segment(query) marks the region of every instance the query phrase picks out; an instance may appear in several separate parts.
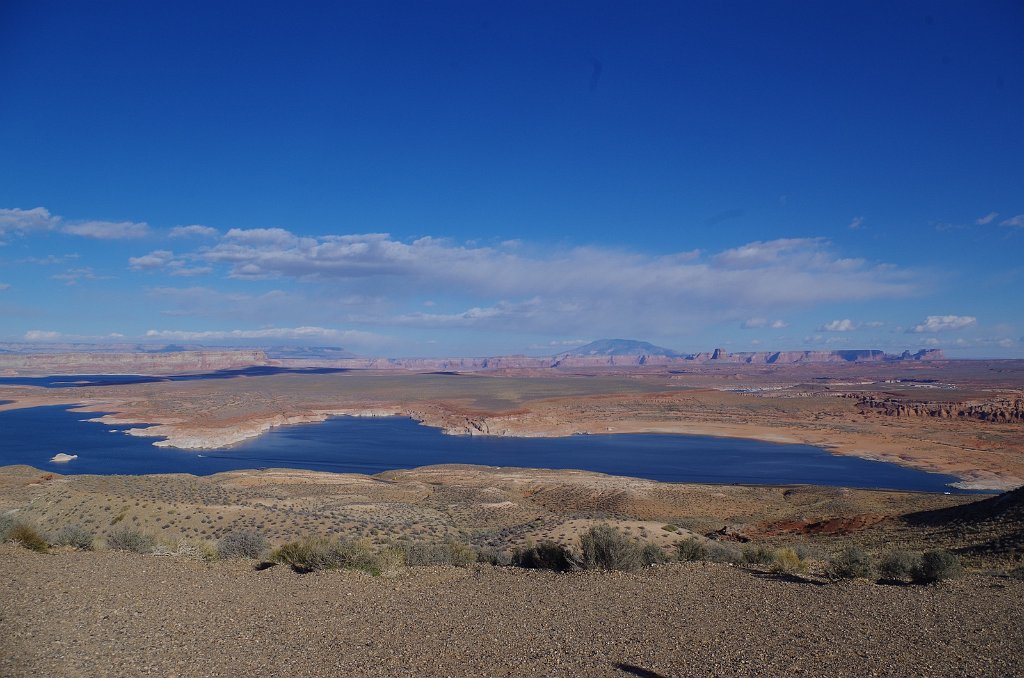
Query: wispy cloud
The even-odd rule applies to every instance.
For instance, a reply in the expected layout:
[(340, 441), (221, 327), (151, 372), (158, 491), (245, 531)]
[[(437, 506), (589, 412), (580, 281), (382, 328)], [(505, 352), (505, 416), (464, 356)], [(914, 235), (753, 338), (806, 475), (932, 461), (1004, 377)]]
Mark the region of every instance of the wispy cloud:
[(982, 226), (989, 224), (996, 219), (999, 215), (999, 213), (993, 211), (975, 220), (976, 225)]
[(0, 283), (0, 291), (5, 291), (9, 289), (10, 289), (11, 285), (7, 283)]
[(66, 285), (73, 286), (78, 285), (80, 280), (94, 280), (109, 279), (109, 276), (98, 275), (91, 267), (81, 267), (69, 269), (62, 273), (50, 276), (52, 279), (64, 282)]
[(1019, 214), (1000, 222), (1000, 225), (1009, 227), (1024, 228), (1024, 214)]
[(146, 223), (125, 221), (121, 222), (99, 221), (86, 221), (63, 225), (62, 229), (65, 233), (85, 237), (104, 240), (133, 239), (146, 236), (149, 232), (149, 227)]
[(145, 333), (145, 338), (152, 339), (191, 342), (235, 340), (325, 340), (346, 343), (370, 344), (387, 340), (387, 338), (373, 333), (354, 330), (343, 330), (313, 326), (302, 326), (290, 328), (281, 327), (203, 331), (173, 330), (150, 330)]
[(928, 316), (923, 323), (918, 324), (907, 330), (908, 333), (932, 333), (964, 329), (976, 326), (977, 322), (976, 317), (970, 316), (944, 315), (936, 315), (934, 316)]
[(865, 218), (860, 216), (852, 219), (848, 225), (849, 230), (860, 230), (864, 226)]
[(837, 319), (824, 324), (818, 328), (818, 331), (835, 332), (847, 332), (857, 330), (860, 325), (849, 319)]
[(744, 321), (740, 325), (741, 329), (760, 329), (764, 328), (777, 329), (782, 329), (788, 327), (788, 324), (784, 321), (780, 319), (772, 320), (771, 321), (765, 318), (758, 317), (756, 318), (750, 318)]
[(209, 238), (219, 236), (219, 231), (215, 228), (199, 225), (189, 225), (185, 226), (177, 226), (170, 229), (169, 236), (173, 238), (190, 237), (204, 237)]

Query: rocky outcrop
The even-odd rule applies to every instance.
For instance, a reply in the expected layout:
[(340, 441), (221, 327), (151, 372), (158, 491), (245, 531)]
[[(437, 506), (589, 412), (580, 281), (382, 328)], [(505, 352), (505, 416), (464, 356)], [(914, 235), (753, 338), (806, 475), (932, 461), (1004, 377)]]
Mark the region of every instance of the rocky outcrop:
[(1007, 399), (979, 402), (972, 401), (959, 403), (910, 401), (898, 398), (869, 396), (860, 398), (857, 404), (861, 411), (873, 411), (887, 416), (902, 417), (933, 417), (947, 419), (973, 419), (1001, 423), (1024, 423), (1024, 399), (1011, 400)]

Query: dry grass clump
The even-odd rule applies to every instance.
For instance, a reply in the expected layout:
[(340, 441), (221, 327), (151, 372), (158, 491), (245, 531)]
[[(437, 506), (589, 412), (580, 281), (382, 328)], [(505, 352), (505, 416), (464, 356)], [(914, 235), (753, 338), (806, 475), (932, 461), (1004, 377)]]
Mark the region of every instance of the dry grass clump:
[(219, 540), (216, 547), (218, 557), (222, 559), (240, 558), (255, 559), (263, 558), (269, 547), (268, 539), (259, 531), (247, 529), (231, 530)]
[(914, 571), (919, 562), (919, 556), (902, 550), (895, 550), (887, 553), (878, 561), (877, 568), (878, 574), (883, 581), (896, 582), (904, 582), (912, 579)]
[(927, 584), (961, 576), (963, 572), (962, 565), (956, 556), (946, 551), (929, 551), (922, 554), (920, 561), (914, 568), (912, 574), (912, 580), (916, 583)]
[(478, 561), (478, 552), (471, 546), (453, 539), (449, 539), (439, 542), (415, 541), (402, 544), (401, 548), (404, 558), (404, 564), (411, 566), (446, 565), (461, 567), (467, 567)]
[(106, 536), (106, 544), (109, 549), (114, 550), (125, 551), (137, 553), (151, 553), (156, 545), (155, 539), (151, 536), (129, 527), (125, 526), (113, 530)]
[(47, 541), (36, 527), (28, 523), (19, 521), (14, 523), (5, 530), (4, 541), (14, 542), (28, 549), (39, 552), (46, 552), (49, 546)]
[(783, 548), (776, 551), (773, 561), (770, 566), (770, 570), (775, 574), (793, 575), (806, 573), (808, 569), (808, 564), (793, 548)]
[(76, 525), (67, 525), (60, 528), (54, 537), (54, 544), (60, 546), (64, 546), (86, 551), (94, 549), (94, 537), (93, 533), (83, 527)]
[(513, 553), (511, 561), (513, 566), (531, 569), (545, 569), (560, 572), (565, 572), (575, 569), (578, 565), (576, 559), (570, 550), (559, 544), (549, 541), (545, 541), (535, 545), (527, 544), (526, 548), (518, 549)]
[(874, 565), (871, 556), (861, 547), (854, 545), (849, 545), (839, 554), (830, 560), (826, 569), (827, 574), (834, 579), (870, 578), (874, 570)]
[(676, 553), (678, 560), (685, 562), (695, 562), (705, 560), (707, 555), (707, 546), (705, 542), (695, 537), (690, 537), (681, 541), (676, 544)]
[(581, 553), (581, 566), (586, 569), (596, 569), (629, 571), (639, 568), (642, 563), (642, 549), (638, 544), (615, 528), (607, 524), (600, 524), (592, 527), (580, 537)]
[(394, 550), (376, 551), (365, 541), (352, 541), (319, 537), (308, 537), (284, 545), (272, 552), (271, 559), (276, 562), (288, 565), (297, 572), (304, 573), (321, 570), (342, 569), (360, 570), (374, 575), (378, 575), (400, 563), (400, 559)]

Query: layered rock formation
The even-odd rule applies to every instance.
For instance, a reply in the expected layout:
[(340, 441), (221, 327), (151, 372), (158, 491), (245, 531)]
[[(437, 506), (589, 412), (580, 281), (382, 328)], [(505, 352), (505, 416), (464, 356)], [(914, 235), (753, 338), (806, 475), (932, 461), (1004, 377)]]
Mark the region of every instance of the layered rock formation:
[(958, 403), (940, 402), (916, 402), (898, 398), (869, 396), (861, 398), (858, 402), (858, 406), (863, 411), (870, 410), (887, 416), (902, 417), (926, 417), (972, 419), (1002, 423), (1024, 423), (1024, 399), (1006, 399), (983, 402), (962, 402)]

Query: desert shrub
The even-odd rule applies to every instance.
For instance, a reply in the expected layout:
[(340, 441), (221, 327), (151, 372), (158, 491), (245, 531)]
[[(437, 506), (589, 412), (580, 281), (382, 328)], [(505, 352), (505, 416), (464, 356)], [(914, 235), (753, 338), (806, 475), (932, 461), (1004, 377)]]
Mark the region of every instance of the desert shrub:
[(48, 543), (37, 528), (30, 524), (25, 522), (15, 522), (7, 531), (5, 540), (16, 543), (28, 549), (39, 552), (46, 552), (48, 549)]
[(742, 549), (743, 562), (748, 564), (765, 565), (769, 565), (773, 562), (775, 554), (775, 550), (765, 545), (746, 544)]
[(576, 560), (567, 548), (551, 541), (546, 541), (536, 545), (529, 545), (522, 549), (517, 549), (512, 555), (512, 564), (518, 567), (533, 569), (547, 569), (561, 572), (565, 572), (574, 569), (577, 565)]
[(379, 575), (383, 570), (383, 561), (365, 541), (348, 541), (331, 539), (320, 537), (309, 537), (284, 545), (273, 552), (271, 559), (277, 562), (289, 565), (297, 572), (309, 572), (318, 570), (341, 569), (355, 569)]
[(738, 563), (742, 562), (744, 557), (741, 549), (736, 544), (725, 542), (717, 542), (713, 541), (707, 545), (707, 553), (705, 559), (712, 562), (725, 563)]
[(654, 544), (648, 543), (641, 548), (640, 558), (642, 565), (647, 566), (664, 563), (668, 561), (668, 557), (662, 548)]
[(963, 572), (963, 568), (958, 558), (954, 555), (945, 551), (929, 551), (922, 554), (919, 564), (915, 567), (912, 573), (912, 580), (917, 583), (932, 583), (960, 576)]
[(660, 528), (668, 532), (673, 532), (671, 533), (677, 532), (679, 528), (676, 525), (672, 524), (667, 524), (663, 525), (662, 528)]
[(849, 545), (841, 552), (830, 560), (826, 570), (828, 575), (835, 579), (869, 578), (873, 571), (873, 563), (870, 555), (861, 547), (854, 545)]
[(434, 542), (416, 541), (403, 544), (405, 564), (412, 566), (435, 565), (451, 565), (461, 567), (467, 567), (477, 561), (477, 553), (471, 545), (449, 539), (441, 542)]
[(10, 515), (2, 514), (4, 515), (0, 515), (0, 542), (7, 541), (7, 536), (9, 532), (15, 525), (15, 519)]
[(791, 548), (783, 548), (776, 551), (773, 561), (770, 567), (771, 571), (778, 574), (792, 575), (807, 572), (807, 564), (805, 560), (801, 558), (795, 550)]
[(686, 562), (699, 561), (705, 560), (707, 555), (707, 547), (705, 542), (695, 537), (690, 537), (681, 541), (676, 544), (676, 551), (678, 560)]
[(268, 542), (266, 538), (260, 531), (243, 529), (230, 531), (218, 540), (216, 549), (218, 557), (222, 559), (240, 558), (257, 559), (262, 558), (268, 549)]
[(126, 526), (114, 530), (109, 533), (106, 538), (107, 547), (113, 550), (127, 551), (138, 553), (150, 553), (156, 544), (153, 537)]
[(508, 566), (512, 564), (512, 559), (511, 554), (506, 551), (497, 549), (493, 547), (485, 547), (478, 550), (478, 561), (482, 563), (489, 564), (493, 566)]
[(825, 558), (825, 554), (819, 548), (802, 543), (796, 545), (792, 548), (796, 555), (803, 561), (816, 560), (822, 560)]
[(151, 550), (154, 555), (180, 557), (206, 562), (215, 561), (218, 557), (218, 552), (216, 546), (208, 540), (181, 538), (176, 541), (162, 540), (156, 543)]
[(1007, 575), (1012, 578), (1024, 580), (1024, 564), (1020, 564), (1013, 568), (1008, 571)]
[(58, 530), (54, 537), (54, 544), (60, 546), (65, 546), (72, 547), (79, 550), (92, 550), (94, 543), (94, 535), (88, 530), (80, 526), (74, 525), (67, 525)]
[(641, 549), (634, 541), (612, 526), (605, 524), (600, 524), (592, 527), (580, 537), (582, 560), (582, 566), (587, 569), (622, 570), (633, 570), (641, 566)]
[(896, 550), (888, 552), (878, 563), (877, 571), (881, 579), (889, 581), (903, 581), (911, 579), (915, 570), (919, 565), (919, 557), (906, 551)]

